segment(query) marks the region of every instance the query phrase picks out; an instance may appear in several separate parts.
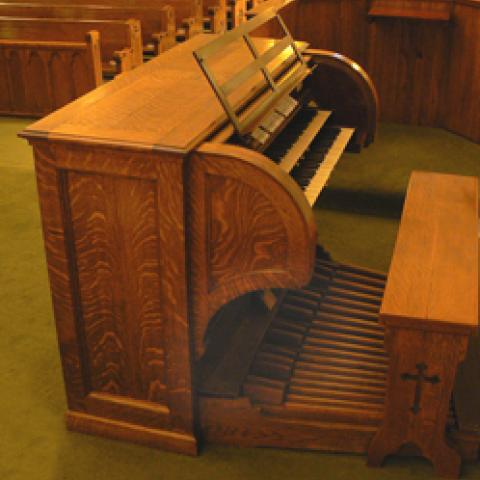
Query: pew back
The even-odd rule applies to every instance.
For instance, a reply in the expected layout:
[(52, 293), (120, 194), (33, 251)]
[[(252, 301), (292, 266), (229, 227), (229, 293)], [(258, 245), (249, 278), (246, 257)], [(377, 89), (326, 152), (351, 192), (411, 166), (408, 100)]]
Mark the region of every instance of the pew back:
[(98, 31), (100, 35), (100, 48), (102, 60), (105, 67), (114, 59), (118, 57), (118, 52), (127, 50), (126, 55), (130, 55), (132, 67), (140, 65), (143, 61), (140, 24), (138, 20), (89, 20), (45, 18), (0, 17), (0, 39), (10, 40), (51, 41), (59, 41), (74, 42), (83, 41), (88, 31)]
[(39, 117), (51, 112), (100, 85), (102, 81), (101, 72), (101, 65), (98, 32), (89, 32), (83, 42), (56, 42), (12, 40), (0, 40), (0, 115), (15, 115)]
[(142, 43), (146, 45), (159, 35), (163, 35), (167, 38), (174, 38), (176, 26), (175, 21), (175, 10), (169, 5), (164, 5), (159, 7), (115, 6), (102, 5), (60, 4), (51, 3), (47, 4), (33, 3), (20, 3), (0, 2), (0, 16), (8, 16), (28, 18), (52, 18), (98, 20), (121, 20), (136, 19), (140, 21), (141, 27)]
[[(181, 25), (185, 19), (189, 18), (194, 19), (196, 24), (203, 25), (203, 0), (75, 0), (75, 5), (85, 5), (87, 6), (92, 4), (115, 7), (138, 7), (153, 8), (157, 9), (165, 5), (171, 5), (175, 10), (175, 14), (177, 21), (177, 25)], [(31, 3), (42, 5), (65, 5), (66, 0), (38, 0)], [(17, 1), (13, 0), (11, 4), (20, 4), (25, 3), (24, 0)]]

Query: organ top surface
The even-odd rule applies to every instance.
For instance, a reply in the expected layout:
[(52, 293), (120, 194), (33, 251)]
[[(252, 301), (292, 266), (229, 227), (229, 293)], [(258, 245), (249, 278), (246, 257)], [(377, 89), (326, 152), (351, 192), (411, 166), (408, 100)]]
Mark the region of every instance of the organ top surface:
[[(28, 127), (21, 135), (28, 138), (45, 138), (132, 146), (143, 148), (187, 152), (193, 149), (227, 120), (225, 113), (194, 58), (193, 51), (206, 44), (218, 36), (210, 34), (200, 34), (170, 50), (138, 68), (120, 75), (114, 80), (102, 86)], [(223, 54), (216, 59), (214, 67), (219, 80), (225, 80), (252, 61), (252, 54), (242, 40), (226, 46)], [(248, 101), (264, 87), (263, 77), (259, 74), (250, 79), (233, 97), (233, 103), (238, 105)], [(270, 49), (276, 39), (253, 38), (255, 45), (260, 53)], [(288, 56), (288, 50), (282, 55), (272, 65), (272, 70), (281, 70), (283, 63)], [(303, 51), (307, 45), (299, 41), (299, 50)]]

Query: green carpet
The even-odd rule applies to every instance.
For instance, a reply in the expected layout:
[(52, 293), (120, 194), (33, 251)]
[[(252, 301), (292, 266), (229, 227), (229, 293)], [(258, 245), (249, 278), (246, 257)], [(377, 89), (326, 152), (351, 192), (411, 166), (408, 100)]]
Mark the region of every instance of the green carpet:
[[(204, 480), (287, 479), (416, 479), (435, 478), (430, 463), (420, 459), (390, 459), (382, 469), (367, 469), (364, 456), (338, 455), (265, 449), (248, 449), (207, 446), (199, 457), (191, 458), (133, 445), (69, 432), (64, 427), (65, 400), (55, 335), (41, 235), (31, 151), (24, 141), (15, 136), (29, 121), (0, 118), (0, 368), (0, 480), (35, 479), (131, 479), (138, 480), (189, 479)], [(403, 197), (411, 169), (420, 169), (480, 176), (480, 147), (441, 130), (385, 124), (380, 127), (377, 141), (359, 155), (345, 155), (315, 209), (319, 227), (319, 241), (339, 260), (387, 270), (395, 238)], [(480, 478), (480, 464), (464, 466), (463, 478)]]

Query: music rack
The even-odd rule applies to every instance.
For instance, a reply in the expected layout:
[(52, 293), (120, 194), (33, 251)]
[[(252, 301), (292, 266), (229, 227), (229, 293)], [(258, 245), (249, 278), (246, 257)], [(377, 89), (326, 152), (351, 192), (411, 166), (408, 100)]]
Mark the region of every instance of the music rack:
[[(291, 35), (282, 19), (274, 9), (270, 9), (241, 25), (193, 52), (193, 54), (239, 136), (243, 136), (251, 131), (256, 121), (264, 116), (274, 104), (290, 92), (293, 87), (304, 77), (308, 74), (309, 70)], [(220, 54), (232, 43), (243, 39), (252, 55), (252, 61), (223, 83), (219, 82), (210, 65), (212, 57)], [(245, 104), (235, 105), (228, 99), (240, 87), (255, 75), (259, 73), (263, 76), (267, 93), (262, 102), (245, 115), (241, 115), (244, 109)], [(252, 40), (251, 33), (266, 23), (276, 19), (283, 30), (284, 36), (275, 42), (273, 46), (261, 54)], [(280, 77), (276, 77), (268, 70), (268, 65), (279, 58), (290, 67)], [(280, 58), (288, 50), (288, 54), (284, 59)]]

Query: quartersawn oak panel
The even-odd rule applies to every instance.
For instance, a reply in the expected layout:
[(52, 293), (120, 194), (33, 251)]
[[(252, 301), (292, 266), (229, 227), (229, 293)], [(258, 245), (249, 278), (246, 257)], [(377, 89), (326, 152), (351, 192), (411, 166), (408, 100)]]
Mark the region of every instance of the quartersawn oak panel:
[[(207, 207), (209, 211), (207, 214), (208, 256), (209, 291), (213, 290), (222, 283), (227, 282), (235, 277), (254, 271), (269, 269), (285, 269), (286, 265), (288, 238), (284, 225), (278, 222), (275, 206), (259, 191), (240, 181), (223, 176), (206, 174), (205, 187), (208, 194)], [(252, 257), (252, 251), (257, 255)], [(248, 217), (245, 212), (251, 213)]]
[(161, 314), (159, 291), (159, 255), (157, 237), (155, 183), (151, 181), (70, 172), (68, 176), (68, 191), (79, 282), (82, 313), (82, 327), (85, 331), (92, 390), (128, 396), (158, 402), (165, 401), (165, 385), (164, 324)]
[(68, 401), (67, 425), (70, 429), (192, 454), (198, 452), (193, 430), (193, 412), (186, 293), (183, 170), (182, 157), (163, 152), (127, 150), (39, 141), (33, 142), (44, 235), (58, 337)]

